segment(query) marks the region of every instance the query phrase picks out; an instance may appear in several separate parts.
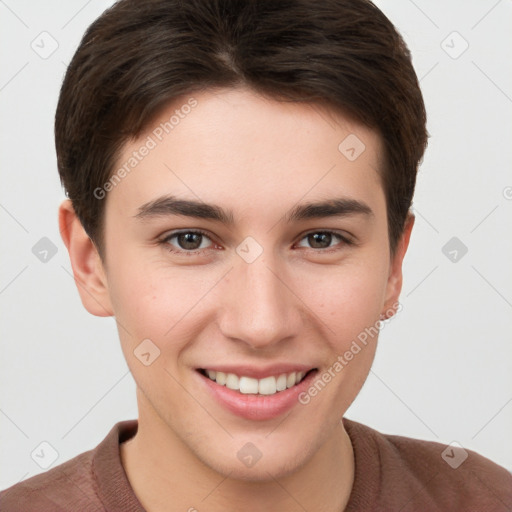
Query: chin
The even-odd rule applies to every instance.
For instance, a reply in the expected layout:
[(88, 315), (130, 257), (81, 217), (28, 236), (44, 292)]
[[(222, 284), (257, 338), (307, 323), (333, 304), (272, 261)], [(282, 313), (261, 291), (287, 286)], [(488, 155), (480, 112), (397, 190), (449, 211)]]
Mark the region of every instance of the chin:
[[(272, 453), (265, 454), (258, 450), (250, 441), (243, 444), (241, 449), (237, 448), (234, 452), (234, 457), (229, 457), (226, 461), (226, 451), (220, 451), (216, 454), (209, 453), (207, 457), (201, 457), (204, 463), (214, 471), (232, 480), (236, 480), (255, 483), (262, 482), (266, 482), (285, 477), (292, 474), (301, 468), (306, 463), (309, 458), (309, 454), (302, 449), (297, 453), (293, 453), (293, 449), (280, 446), (282, 453), (277, 454), (270, 447), (264, 450)], [(260, 459), (253, 458), (251, 461), (250, 454)]]

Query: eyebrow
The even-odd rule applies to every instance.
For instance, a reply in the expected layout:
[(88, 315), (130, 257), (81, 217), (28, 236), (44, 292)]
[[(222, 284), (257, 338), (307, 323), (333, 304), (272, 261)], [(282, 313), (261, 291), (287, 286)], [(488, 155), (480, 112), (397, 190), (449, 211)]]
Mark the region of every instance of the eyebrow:
[[(167, 195), (146, 203), (139, 208), (135, 218), (142, 220), (147, 220), (152, 218), (176, 215), (216, 221), (229, 226), (234, 225), (234, 216), (232, 211), (213, 204), (208, 204), (200, 201), (179, 199), (173, 196)], [(295, 222), (303, 220), (360, 215), (373, 218), (374, 212), (366, 203), (354, 199), (341, 197), (315, 202), (300, 204), (291, 209), (284, 217), (287, 223)]]

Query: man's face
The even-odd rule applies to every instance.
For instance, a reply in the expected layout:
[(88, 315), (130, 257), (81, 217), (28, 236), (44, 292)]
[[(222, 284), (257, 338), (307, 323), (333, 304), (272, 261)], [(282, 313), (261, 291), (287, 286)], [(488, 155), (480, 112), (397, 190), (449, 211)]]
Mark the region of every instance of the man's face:
[[(357, 337), (378, 322), (381, 313), (398, 298), (389, 280), (392, 267), (389, 252), (385, 197), (378, 171), (382, 146), (375, 132), (307, 104), (286, 103), (262, 98), (247, 90), (227, 90), (194, 94), (164, 110), (139, 139), (126, 145), (115, 169), (122, 167), (138, 151), (137, 164), (108, 194), (105, 215), (105, 269), (111, 306), (117, 320), (123, 351), (138, 388), (140, 422), (175, 439), (209, 467), (232, 477), (262, 479), (298, 468), (317, 453), (333, 433), (367, 377), (375, 353), (376, 337), (369, 337), (365, 346)], [(292, 373), (294, 368), (311, 372), (303, 383), (266, 396), (221, 388), (199, 370), (231, 370), (240, 377), (273, 376)], [(227, 220), (179, 214), (169, 199), (203, 203), (202, 213), (212, 213), (203, 205), (214, 205), (226, 213)], [(347, 201), (336, 216), (300, 209), (303, 205), (333, 200)], [(330, 370), (331, 377), (316, 393), (307, 391)], [(283, 378), (255, 384), (270, 393)], [(243, 461), (260, 453), (262, 457), (251, 467)], [(253, 380), (245, 378), (244, 390), (255, 389)], [(161, 127), (175, 113), (171, 129)], [(139, 150), (144, 145), (150, 148), (144, 157)], [(352, 350), (350, 361), (343, 355)], [(362, 350), (353, 348), (354, 339)]]

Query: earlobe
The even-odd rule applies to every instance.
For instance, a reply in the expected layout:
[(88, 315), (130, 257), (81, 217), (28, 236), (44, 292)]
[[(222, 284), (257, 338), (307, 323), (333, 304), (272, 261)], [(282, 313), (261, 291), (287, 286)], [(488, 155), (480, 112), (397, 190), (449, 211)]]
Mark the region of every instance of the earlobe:
[(395, 315), (402, 287), (402, 277), (403, 279), (402, 268), (403, 260), (409, 244), (411, 234), (415, 220), (415, 215), (409, 212), (406, 219), (403, 233), (400, 239), (394, 256), (391, 262), (387, 285), (385, 304), (381, 316), (381, 321)]
[(70, 200), (64, 200), (59, 208), (59, 225), (61, 236), (69, 254), (75, 280), (82, 303), (89, 313), (94, 315), (104, 317), (113, 315), (105, 271), (96, 247), (87, 234), (75, 213)]

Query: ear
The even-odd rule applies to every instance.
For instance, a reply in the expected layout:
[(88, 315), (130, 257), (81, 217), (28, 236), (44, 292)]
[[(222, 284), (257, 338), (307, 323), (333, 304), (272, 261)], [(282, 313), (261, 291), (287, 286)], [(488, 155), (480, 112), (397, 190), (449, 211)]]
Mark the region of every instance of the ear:
[(384, 308), (382, 314), (381, 319), (387, 319), (395, 313), (390, 314), (391, 311), (396, 312), (403, 281), (402, 268), (403, 259), (407, 250), (412, 230), (415, 220), (415, 215), (409, 212), (406, 219), (403, 233), (398, 243), (395, 254), (390, 264), (390, 270), (388, 278)]
[(64, 200), (59, 208), (59, 226), (62, 239), (69, 253), (74, 277), (82, 303), (89, 313), (98, 316), (104, 317), (113, 315), (106, 276), (101, 259), (95, 245), (85, 231), (74, 210), (70, 200)]

